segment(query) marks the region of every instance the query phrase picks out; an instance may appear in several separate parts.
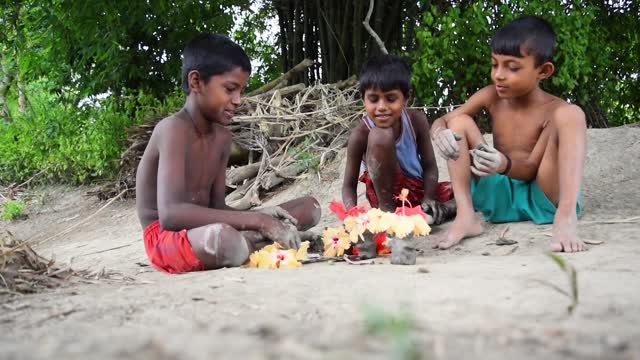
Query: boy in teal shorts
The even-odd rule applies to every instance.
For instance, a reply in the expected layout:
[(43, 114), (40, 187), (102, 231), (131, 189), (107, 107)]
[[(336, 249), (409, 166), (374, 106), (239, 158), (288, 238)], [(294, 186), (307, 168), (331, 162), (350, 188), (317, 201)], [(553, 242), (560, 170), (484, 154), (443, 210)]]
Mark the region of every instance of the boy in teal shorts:
[[(482, 212), (486, 220), (496, 223), (531, 220), (538, 224), (553, 223), (551, 250), (570, 252), (587, 250), (584, 244), (577, 236), (577, 217), (580, 211), (580, 190), (586, 151), (586, 117), (580, 108), (542, 90), (539, 86), (540, 81), (550, 77), (554, 71), (552, 59), (556, 44), (555, 32), (547, 22), (537, 17), (528, 16), (515, 20), (498, 30), (491, 42), (491, 77), (494, 84), (477, 91), (464, 105), (436, 120), (431, 129), (431, 136), (438, 152), (447, 160), (457, 207), (457, 216), (446, 233), (435, 241), (434, 247), (444, 249), (454, 246), (464, 238), (482, 234), (482, 223), (474, 216), (474, 210)], [(486, 144), (472, 117), (484, 109), (490, 114), (493, 134), (493, 146)]]

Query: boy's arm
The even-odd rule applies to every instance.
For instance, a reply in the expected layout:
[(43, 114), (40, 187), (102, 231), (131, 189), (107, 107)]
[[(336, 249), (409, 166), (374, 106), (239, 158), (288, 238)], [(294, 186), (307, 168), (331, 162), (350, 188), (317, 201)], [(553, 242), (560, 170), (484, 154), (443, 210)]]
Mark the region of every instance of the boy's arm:
[(434, 137), (437, 132), (443, 129), (448, 129), (447, 122), (459, 115), (465, 114), (472, 117), (484, 109), (488, 109), (490, 105), (494, 101), (497, 96), (496, 91), (494, 86), (490, 85), (481, 89), (474, 94), (463, 104), (459, 107), (435, 120), (432, 125), (430, 133), (432, 138)]
[[(213, 209), (191, 203), (187, 198), (187, 189), (184, 177), (187, 158), (186, 150), (187, 146), (184, 127), (176, 121), (167, 121), (159, 124), (156, 128), (158, 132), (158, 148), (159, 154), (157, 188), (157, 200), (159, 221), (164, 229), (175, 231), (186, 229), (191, 229), (214, 223), (224, 223), (240, 230), (255, 230), (260, 231), (272, 225), (271, 222), (276, 221), (272, 217), (254, 212), (243, 212)], [(224, 194), (224, 187), (221, 192)]]
[(416, 137), (417, 149), (421, 159), (423, 171), (423, 178), (424, 198), (423, 202), (426, 200), (434, 200), (436, 196), (439, 175), (433, 147), (431, 141), (429, 134), (429, 124), (425, 114), (421, 111), (410, 111), (409, 115), (416, 133)]
[(226, 178), (226, 169), (230, 155), (231, 142), (231, 136), (229, 136), (227, 141), (225, 141), (223, 154), (222, 159), (222, 167), (225, 171), (218, 171), (217, 176), (212, 185), (210, 195), (209, 208), (216, 209), (234, 211), (238, 210), (227, 205), (225, 201), (226, 190), (226, 186), (225, 182)]
[(353, 130), (349, 138), (347, 148), (347, 158), (342, 190), (342, 197), (343, 203), (346, 209), (350, 208), (357, 205), (357, 185), (361, 161), (366, 148), (368, 133), (366, 127), (360, 125)]

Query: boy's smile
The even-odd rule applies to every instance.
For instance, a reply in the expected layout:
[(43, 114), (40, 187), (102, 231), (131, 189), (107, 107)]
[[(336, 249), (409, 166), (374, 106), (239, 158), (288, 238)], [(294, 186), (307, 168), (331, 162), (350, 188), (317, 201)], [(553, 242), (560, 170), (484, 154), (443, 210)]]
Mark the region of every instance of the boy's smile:
[(364, 101), (365, 109), (369, 118), (373, 121), (376, 127), (383, 128), (392, 127), (401, 116), (402, 111), (406, 104), (406, 99), (401, 90), (397, 89), (387, 91), (383, 91), (380, 89), (372, 88), (366, 90), (364, 96)]

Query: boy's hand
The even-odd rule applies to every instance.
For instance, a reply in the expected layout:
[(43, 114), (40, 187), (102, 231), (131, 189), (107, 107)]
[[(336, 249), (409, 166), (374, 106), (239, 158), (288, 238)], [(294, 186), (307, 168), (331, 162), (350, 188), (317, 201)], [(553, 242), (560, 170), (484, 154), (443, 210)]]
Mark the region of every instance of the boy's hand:
[(481, 177), (489, 176), (499, 172), (502, 164), (502, 154), (490, 145), (484, 144), (479, 144), (476, 148), (469, 150), (473, 160), (472, 162), (471, 169), (472, 173)]
[(267, 207), (255, 210), (261, 213), (271, 216), (276, 219), (284, 221), (289, 221), (292, 225), (297, 225), (298, 222), (296, 218), (294, 217), (288, 212), (279, 206), (273, 206), (271, 207)]
[(285, 249), (298, 249), (300, 245), (301, 241), (299, 233), (294, 225), (278, 220), (273, 217), (269, 216), (265, 222), (265, 225), (260, 229), (260, 233), (266, 238), (281, 245)]
[(462, 137), (457, 134), (449, 129), (444, 128), (436, 129), (432, 137), (432, 142), (433, 142), (441, 157), (448, 160), (451, 159), (456, 160), (459, 156), (459, 148), (457, 142), (458, 141), (462, 140)]

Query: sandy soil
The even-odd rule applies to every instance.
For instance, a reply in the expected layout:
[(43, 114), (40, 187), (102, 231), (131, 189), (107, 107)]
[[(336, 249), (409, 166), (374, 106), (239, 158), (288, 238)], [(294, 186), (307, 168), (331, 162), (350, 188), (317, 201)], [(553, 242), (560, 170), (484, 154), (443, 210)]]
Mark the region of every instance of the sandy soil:
[[(589, 130), (587, 167), (583, 189), (584, 211), (579, 232), (585, 238), (605, 241), (585, 253), (561, 255), (578, 270), (579, 304), (572, 316), (567, 314), (569, 299), (543, 282), (569, 289), (567, 277), (545, 254), (550, 227), (523, 223), (511, 224), (507, 237), (519, 242), (514, 246), (486, 245), (497, 238), (506, 225), (487, 225), (485, 233), (445, 252), (430, 249), (429, 239), (418, 239), (413, 243), (424, 251), (416, 266), (393, 266), (384, 258), (373, 265), (313, 264), (297, 269), (272, 271), (238, 268), (171, 276), (151, 270), (146, 259), (133, 201), (118, 201), (71, 233), (35, 247), (41, 254), (78, 268), (116, 271), (127, 278), (74, 284), (48, 292), (28, 296), (0, 297), (0, 359), (115, 359), (128, 358), (151, 359), (312, 359), (399, 358), (397, 351), (408, 338), (424, 359), (486, 358), (491, 359), (640, 359), (640, 223), (605, 224), (593, 222), (640, 215), (640, 128)], [(29, 208), (29, 218), (13, 224), (0, 223), (19, 238), (45, 239), (88, 217), (105, 204), (83, 195), (87, 188), (49, 187), (40, 190)], [(310, 193), (324, 204), (339, 198), (344, 152), (319, 174), (309, 175), (269, 198), (269, 204)], [(395, 334), (369, 334), (366, 322), (377, 318), (411, 319), (414, 325), (407, 331), (397, 330)], [(337, 221), (326, 211), (318, 230)], [(441, 165), (441, 180), (448, 177)]]

